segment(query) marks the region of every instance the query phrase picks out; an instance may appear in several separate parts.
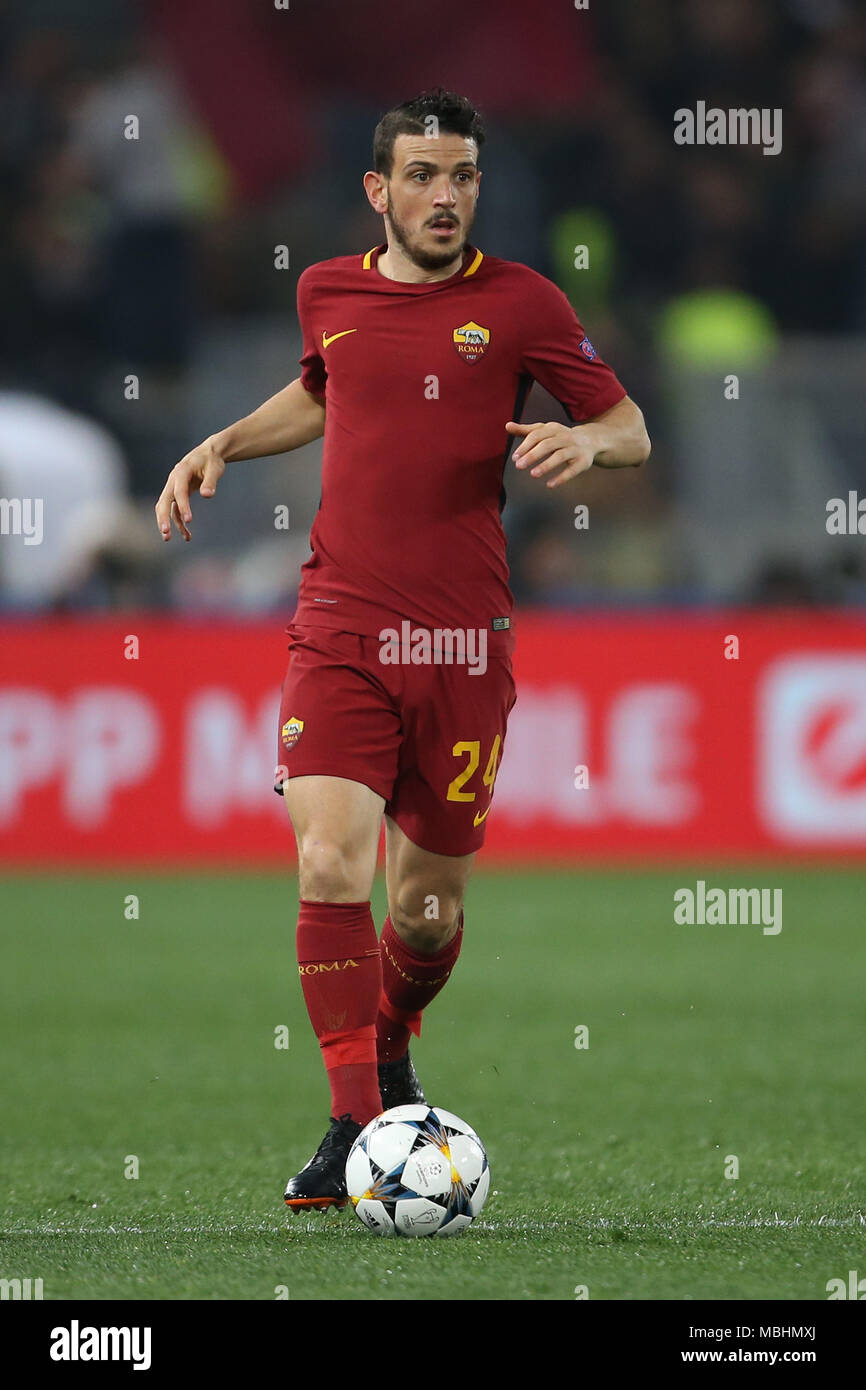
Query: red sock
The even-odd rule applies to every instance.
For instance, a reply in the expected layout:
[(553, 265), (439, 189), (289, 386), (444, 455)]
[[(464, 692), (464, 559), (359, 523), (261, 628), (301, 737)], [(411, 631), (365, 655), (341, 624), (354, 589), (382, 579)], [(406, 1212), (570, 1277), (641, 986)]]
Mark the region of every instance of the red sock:
[(301, 983), (310, 1019), (320, 1045), (332, 1092), (332, 1116), (337, 1117), (347, 1113), (362, 1126), (383, 1109), (378, 1085), (375, 1022), (382, 985), (382, 976), (378, 941), (369, 903), (324, 903), (301, 900), (297, 931), (297, 951)]
[(460, 952), (463, 933), (463, 914), (461, 910), (458, 929), (453, 939), (436, 955), (420, 955), (411, 950), (395, 931), (389, 915), (386, 919), (380, 942), (383, 986), (376, 1023), (378, 1062), (392, 1061), (403, 1056), (408, 1048), (410, 1033), (420, 1036), (422, 1011), (446, 984)]

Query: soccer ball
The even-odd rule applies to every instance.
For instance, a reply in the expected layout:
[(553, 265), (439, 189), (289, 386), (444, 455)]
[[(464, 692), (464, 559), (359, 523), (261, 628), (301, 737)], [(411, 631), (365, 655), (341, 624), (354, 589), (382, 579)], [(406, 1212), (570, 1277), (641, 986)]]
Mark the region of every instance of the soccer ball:
[(360, 1220), (375, 1234), (411, 1236), (450, 1235), (467, 1228), (483, 1208), (489, 1191), (490, 1172), (484, 1147), (474, 1129), (450, 1112), (421, 1104), (410, 1104), (391, 1108), (373, 1119), (358, 1135), (347, 1158), (346, 1177), (348, 1193)]

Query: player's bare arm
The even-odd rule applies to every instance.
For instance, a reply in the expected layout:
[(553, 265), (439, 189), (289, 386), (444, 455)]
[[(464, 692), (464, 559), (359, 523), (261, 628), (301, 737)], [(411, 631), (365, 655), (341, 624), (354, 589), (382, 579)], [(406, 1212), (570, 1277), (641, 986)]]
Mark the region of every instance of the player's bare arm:
[(190, 493), (198, 490), (203, 498), (212, 497), (228, 462), (269, 456), (294, 450), (322, 436), (324, 432), (325, 409), (324, 398), (310, 394), (297, 378), (247, 416), (210, 437), (188, 453), (172, 470), (155, 508), (158, 525), (164, 540), (170, 540), (172, 520), (186, 542), (192, 538), (187, 524), (191, 521)]
[(641, 410), (629, 397), (625, 398), (594, 419), (573, 427), (556, 422), (537, 424), (522, 424), (510, 421), (505, 425), (508, 433), (524, 437), (512, 456), (518, 469), (530, 468), (533, 478), (556, 473), (547, 483), (547, 487), (556, 487), (590, 468), (593, 464), (609, 468), (638, 466), (648, 460), (651, 445)]

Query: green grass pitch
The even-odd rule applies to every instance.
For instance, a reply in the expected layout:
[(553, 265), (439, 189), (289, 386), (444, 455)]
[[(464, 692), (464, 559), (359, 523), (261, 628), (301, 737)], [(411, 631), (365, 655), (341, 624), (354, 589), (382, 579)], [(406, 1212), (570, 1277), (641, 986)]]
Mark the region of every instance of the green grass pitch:
[[(383, 1240), (368, 1233), (351, 1213), (292, 1218), (281, 1203), (284, 1180), (306, 1161), (327, 1126), (327, 1089), (293, 965), (296, 883), (292, 875), (20, 876), (3, 879), (0, 989), (3, 1071), (1, 1278), (42, 1278), (45, 1299), (275, 1299), (443, 1299), (571, 1300), (582, 1285), (591, 1300), (826, 1299), (826, 1282), (864, 1264), (862, 1121), (866, 872), (762, 867), (734, 870), (478, 873), (469, 887), (464, 951), (449, 987), (429, 1010), (413, 1053), (430, 1101), (452, 1109), (476, 1127), (489, 1149), (493, 1181), (488, 1207), (468, 1232), (452, 1240)], [(757, 926), (676, 926), (672, 893), (702, 877), (713, 886), (782, 887), (783, 930), (769, 937)], [(127, 894), (140, 897), (138, 921), (123, 915)], [(380, 925), (384, 915), (383, 886), (377, 881), (373, 904)], [(289, 1049), (275, 1047), (275, 1029), (289, 1027)], [(589, 1027), (588, 1048), (574, 1047), (579, 1025)]]

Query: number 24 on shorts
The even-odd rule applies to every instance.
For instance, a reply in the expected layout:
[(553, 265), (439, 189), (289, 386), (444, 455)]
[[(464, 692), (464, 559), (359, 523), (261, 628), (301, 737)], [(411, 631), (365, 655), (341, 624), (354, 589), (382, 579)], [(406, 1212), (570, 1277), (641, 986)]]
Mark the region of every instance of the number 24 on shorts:
[[(459, 741), (453, 745), (452, 754), (456, 757), (467, 756), (468, 760), (465, 767), (448, 783), (447, 800), (461, 802), (473, 802), (476, 797), (475, 791), (463, 791), (464, 786), (472, 777), (480, 765), (481, 747), (479, 739), (472, 741)], [(483, 785), (489, 788), (491, 800), (498, 767), (501, 737), (498, 733), (494, 740), (484, 774), (482, 778)], [(480, 824), (490, 809), (488, 804), (487, 810), (475, 818), (475, 825)]]

